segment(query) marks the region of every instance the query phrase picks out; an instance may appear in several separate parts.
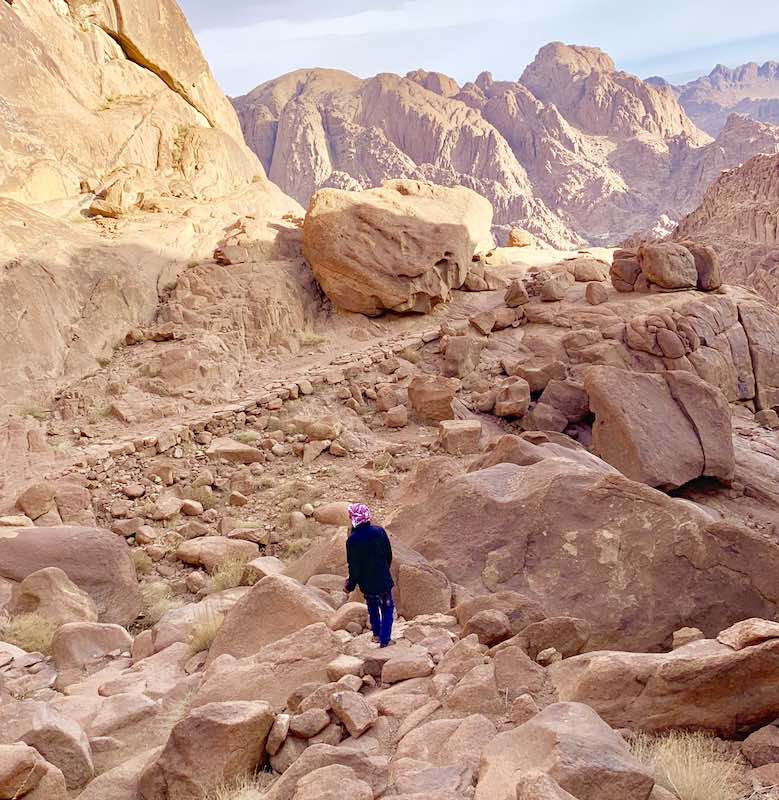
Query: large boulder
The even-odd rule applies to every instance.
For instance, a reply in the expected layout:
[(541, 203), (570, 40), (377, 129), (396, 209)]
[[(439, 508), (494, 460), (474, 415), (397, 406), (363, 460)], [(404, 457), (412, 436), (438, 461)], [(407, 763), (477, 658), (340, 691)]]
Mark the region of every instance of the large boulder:
[[(753, 531), (734, 525), (714, 522), (702, 510), (617, 474), (562, 458), (549, 458), (526, 466), (505, 463), (447, 479), (414, 496), (389, 523), (390, 531), (442, 569), (451, 581), (481, 595), (486, 590), (512, 589), (543, 605), (548, 615), (586, 618), (593, 626), (586, 647), (649, 650), (670, 646), (674, 630), (692, 624), (712, 636), (736, 620), (752, 617), (773, 618), (779, 599), (774, 570), (779, 569), (779, 553), (772, 543)], [(684, 586), (683, 602), (679, 602), (678, 587)]]
[(450, 288), (460, 288), (464, 283), (475, 251), (492, 247), (492, 208), (489, 201), (463, 186), (449, 188), (408, 180), (387, 181), (382, 187), (359, 192), (323, 188), (312, 196), (303, 227), (303, 251), (321, 287), (332, 301), (347, 310), (375, 316), (383, 310), (428, 312), (434, 305), (449, 298)]
[(606, 722), (617, 728), (629, 728), (654, 733), (683, 728), (707, 731), (724, 736), (731, 736), (741, 729), (752, 728), (775, 720), (779, 706), (779, 690), (775, 678), (779, 665), (779, 637), (737, 651), (713, 639), (695, 641), (668, 653), (593, 652), (566, 659), (551, 666), (550, 673), (561, 700), (581, 702), (595, 709)]
[(76, 622), (96, 622), (98, 614), (95, 604), (91, 597), (72, 582), (62, 570), (56, 567), (47, 567), (27, 575), (16, 588), (9, 610), (13, 614), (29, 613), (33, 612), (41, 615), (55, 625)]
[(685, 247), (679, 244), (671, 242), (663, 242), (642, 245), (638, 251), (638, 263), (647, 281), (666, 289), (696, 288), (698, 275), (693, 254)]
[(129, 549), (122, 538), (103, 529), (75, 527), (0, 529), (0, 576), (20, 583), (33, 572), (52, 566), (60, 568), (75, 585), (89, 595), (97, 607), (98, 617), (101, 622), (129, 625), (137, 617), (141, 606), (138, 582)]
[(0, 798), (19, 798), (23, 797), (27, 800), (68, 800), (68, 794), (64, 778), (61, 771), (46, 761), (35, 748), (20, 742), (0, 745)]
[(595, 421), (593, 427), (593, 450), (629, 478), (652, 486), (673, 489), (701, 476), (715, 477), (728, 482), (733, 478), (735, 469), (729, 405), (721, 391), (689, 372), (673, 371), (657, 374), (644, 374), (607, 366), (595, 366), (586, 371), (585, 386)]
[(327, 668), (343, 651), (343, 646), (336, 634), (322, 622), (306, 627), (266, 646), (247, 658), (237, 659), (225, 654), (208, 666), (202, 683), (193, 701), (195, 706), (232, 700), (262, 700), (271, 704), (276, 710), (281, 711), (285, 708), (288, 696), (301, 685), (311, 682), (327, 683), (329, 679)]
[(589, 707), (580, 703), (558, 703), (549, 706), (524, 724), (496, 736), (482, 752), (480, 776), (474, 800), (516, 800), (517, 785), (524, 774), (538, 770), (545, 773), (572, 796), (583, 800), (648, 800), (654, 785), (654, 780), (649, 769), (641, 764), (630, 752), (624, 740), (615, 732)]
[(258, 653), (264, 647), (316, 622), (327, 622), (332, 615), (334, 609), (313, 590), (284, 575), (269, 575), (253, 586), (227, 613), (209, 651), (209, 663), (224, 653), (240, 658)]
[(265, 702), (226, 702), (208, 704), (195, 709), (174, 726), (164, 749), (157, 760), (146, 768), (139, 780), (141, 800), (201, 800), (204, 794), (217, 786), (248, 774), (264, 761), (266, 739), (275, 718), (271, 707)]

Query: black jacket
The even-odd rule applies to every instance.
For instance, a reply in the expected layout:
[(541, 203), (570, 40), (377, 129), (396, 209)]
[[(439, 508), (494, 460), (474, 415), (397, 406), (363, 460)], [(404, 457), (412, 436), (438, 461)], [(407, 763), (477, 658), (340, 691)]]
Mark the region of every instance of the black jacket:
[(392, 549), (388, 536), (383, 528), (369, 523), (364, 523), (352, 529), (346, 543), (349, 576), (347, 586), (350, 591), (359, 586), (363, 594), (382, 594), (393, 588), (393, 581), (390, 572), (390, 566), (392, 562)]

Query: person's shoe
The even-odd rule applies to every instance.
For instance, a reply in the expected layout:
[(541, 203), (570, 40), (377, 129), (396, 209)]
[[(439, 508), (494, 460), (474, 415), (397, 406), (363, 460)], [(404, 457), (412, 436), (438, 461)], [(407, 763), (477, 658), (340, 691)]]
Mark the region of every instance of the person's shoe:
[(380, 641), (380, 640), (379, 636), (375, 635), (373, 635), (371, 639), (372, 642), (375, 643), (379, 643)]
[(380, 648), (385, 648), (391, 645), (395, 644), (395, 640), (390, 639), (389, 641), (384, 643), (380, 643)]

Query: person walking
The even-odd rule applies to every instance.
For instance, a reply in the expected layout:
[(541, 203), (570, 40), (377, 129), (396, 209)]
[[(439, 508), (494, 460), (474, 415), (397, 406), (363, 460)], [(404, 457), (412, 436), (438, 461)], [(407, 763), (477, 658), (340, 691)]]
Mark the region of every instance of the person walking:
[(349, 593), (359, 586), (366, 600), (370, 622), (375, 641), (383, 648), (390, 644), (394, 612), (394, 604), (392, 594), (393, 582), (390, 572), (392, 560), (392, 548), (386, 532), (381, 526), (371, 524), (371, 511), (365, 504), (351, 504), (347, 509), (352, 526), (346, 543), (347, 559), (349, 574), (344, 586), (345, 591)]

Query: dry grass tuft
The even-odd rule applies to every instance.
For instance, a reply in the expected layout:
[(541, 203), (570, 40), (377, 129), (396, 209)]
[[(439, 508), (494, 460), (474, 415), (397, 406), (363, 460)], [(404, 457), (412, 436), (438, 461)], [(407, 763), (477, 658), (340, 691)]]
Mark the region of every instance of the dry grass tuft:
[(206, 800), (261, 800), (276, 779), (271, 772), (260, 772), (255, 775), (248, 776), (229, 782), (218, 787), (207, 795)]
[(301, 347), (315, 347), (327, 341), (325, 337), (309, 329), (301, 333), (300, 340)]
[(204, 510), (215, 508), (219, 505), (219, 499), (210, 486), (201, 486), (192, 488), (188, 492), (188, 498), (201, 504)]
[(641, 733), (631, 738), (630, 745), (632, 752), (642, 763), (654, 769), (656, 782), (662, 787), (672, 792), (681, 800), (740, 800), (743, 796), (739, 787), (740, 765), (734, 758), (726, 755), (718, 749), (716, 740), (701, 733), (673, 732), (666, 736), (653, 738)]
[(144, 575), (150, 573), (153, 568), (153, 562), (149, 555), (143, 549), (135, 548), (131, 550), (131, 558), (134, 564), (137, 574)]
[(213, 586), (215, 591), (222, 591), (228, 589), (235, 588), (242, 585), (248, 559), (245, 557), (232, 557), (225, 559), (217, 565), (212, 574)]
[(195, 624), (190, 632), (189, 641), (190, 649), (193, 655), (202, 651), (209, 649), (216, 635), (224, 620), (224, 616), (218, 613), (210, 612), (205, 619)]
[(296, 558), (307, 552), (313, 543), (312, 539), (304, 536), (299, 538), (291, 538), (286, 540), (283, 544), (283, 552), (281, 556), (282, 560), (288, 560)]
[(416, 365), (421, 359), (420, 349), (409, 347), (405, 348), (397, 354), (397, 357)]
[(262, 437), (258, 431), (245, 429), (235, 432), (232, 436), (233, 439), (245, 445), (255, 445)]
[(184, 604), (182, 598), (173, 598), (171, 587), (162, 580), (141, 585), (142, 608), (141, 617), (137, 627), (144, 628), (152, 627), (170, 610), (180, 607)]
[(28, 652), (38, 652), (45, 655), (50, 652), (51, 644), (56, 628), (52, 623), (40, 614), (33, 612), (29, 612), (16, 615), (4, 620), (0, 621), (0, 640), (18, 647)]

